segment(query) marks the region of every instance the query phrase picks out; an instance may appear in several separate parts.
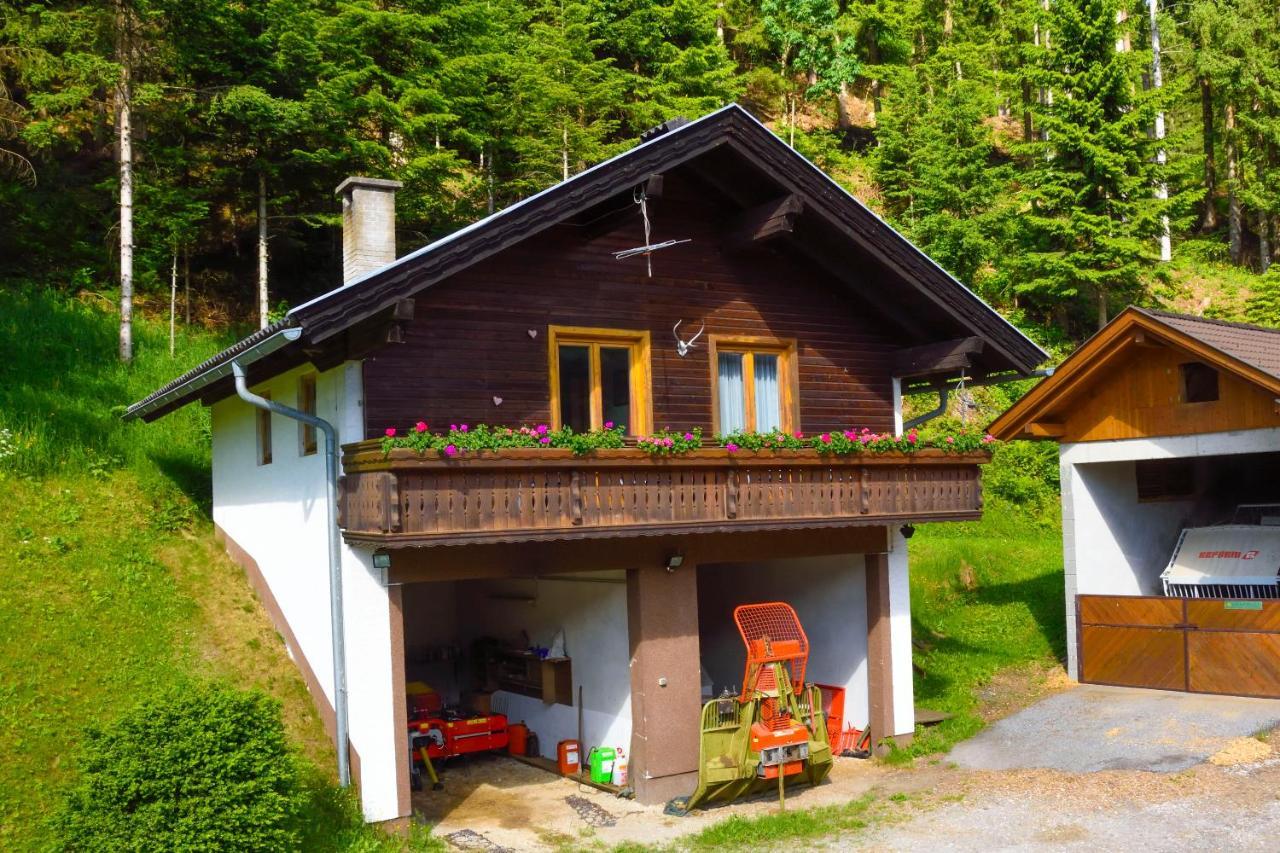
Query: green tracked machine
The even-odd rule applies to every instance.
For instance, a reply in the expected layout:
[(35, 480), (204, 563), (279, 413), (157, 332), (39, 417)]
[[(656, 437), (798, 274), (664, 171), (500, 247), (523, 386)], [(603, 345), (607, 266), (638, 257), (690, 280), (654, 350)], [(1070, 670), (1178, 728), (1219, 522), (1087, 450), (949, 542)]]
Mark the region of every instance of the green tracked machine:
[(687, 811), (706, 803), (731, 801), (777, 787), (780, 808), (785, 808), (785, 786), (803, 783), (817, 785), (829, 774), (834, 760), (819, 687), (803, 681), (810, 647), (795, 610), (782, 602), (739, 606), (733, 616), (746, 647), (746, 666), (740, 696), (726, 695), (707, 702), (702, 710), (698, 788), (683, 807)]

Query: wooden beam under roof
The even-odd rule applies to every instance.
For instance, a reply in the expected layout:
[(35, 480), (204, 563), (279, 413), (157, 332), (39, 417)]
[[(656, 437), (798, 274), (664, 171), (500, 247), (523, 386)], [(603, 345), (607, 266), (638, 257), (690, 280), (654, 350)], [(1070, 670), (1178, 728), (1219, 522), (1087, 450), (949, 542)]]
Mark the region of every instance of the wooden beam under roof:
[(894, 356), (893, 375), (898, 378), (912, 378), (964, 371), (971, 367), (972, 357), (982, 353), (985, 343), (980, 337), (972, 336), (916, 346), (900, 350)]
[(732, 250), (746, 248), (793, 232), (796, 219), (803, 210), (803, 202), (798, 195), (789, 194), (756, 206), (743, 212), (729, 227), (725, 240), (726, 247)]

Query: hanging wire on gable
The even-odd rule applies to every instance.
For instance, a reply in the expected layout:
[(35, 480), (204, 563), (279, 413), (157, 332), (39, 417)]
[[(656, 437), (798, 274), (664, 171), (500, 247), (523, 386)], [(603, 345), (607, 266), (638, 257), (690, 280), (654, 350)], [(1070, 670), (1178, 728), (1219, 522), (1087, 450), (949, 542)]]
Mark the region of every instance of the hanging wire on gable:
[(639, 206), (643, 221), (645, 244), (641, 246), (612, 252), (616, 260), (622, 260), (641, 255), (645, 255), (648, 277), (652, 278), (652, 252), (692, 241), (688, 238), (669, 240), (655, 244), (651, 243), (651, 223), (647, 206), (647, 195), (643, 187), (636, 187), (633, 191), (633, 202)]

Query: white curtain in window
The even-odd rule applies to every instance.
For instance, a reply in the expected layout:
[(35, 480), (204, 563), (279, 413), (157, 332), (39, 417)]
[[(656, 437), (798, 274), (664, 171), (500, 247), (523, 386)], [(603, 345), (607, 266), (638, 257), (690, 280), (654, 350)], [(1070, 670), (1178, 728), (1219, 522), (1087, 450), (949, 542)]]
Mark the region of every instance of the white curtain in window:
[(726, 434), (745, 428), (744, 386), (743, 381), (743, 359), (740, 353), (721, 353), (718, 357), (718, 386), (719, 428), (721, 433)]
[(755, 354), (753, 358), (754, 370), (756, 430), (763, 433), (781, 428), (780, 391), (778, 377), (778, 356)]

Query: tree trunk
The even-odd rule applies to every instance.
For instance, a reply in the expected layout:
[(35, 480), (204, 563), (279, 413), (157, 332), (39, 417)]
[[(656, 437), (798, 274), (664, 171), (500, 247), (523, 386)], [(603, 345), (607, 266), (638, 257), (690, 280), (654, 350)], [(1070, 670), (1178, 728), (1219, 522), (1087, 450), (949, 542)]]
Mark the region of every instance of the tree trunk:
[(1215, 202), (1217, 175), (1214, 132), (1215, 116), (1213, 101), (1212, 81), (1207, 75), (1199, 78), (1202, 121), (1202, 142), (1204, 157), (1204, 208), (1198, 229), (1203, 233), (1210, 233), (1218, 227), (1218, 219)]
[[(1158, 91), (1163, 88), (1160, 36), (1158, 22), (1157, 0), (1147, 0), (1149, 13), (1150, 37), (1152, 53), (1152, 87)], [(1166, 135), (1165, 115), (1162, 109), (1157, 114), (1155, 120), (1155, 137), (1161, 144), (1157, 151), (1157, 164), (1161, 172), (1158, 178), (1155, 194), (1157, 199), (1163, 203), (1168, 200), (1168, 186), (1163, 173), (1167, 160), (1166, 150), (1163, 144)], [(1160, 261), (1167, 262), (1171, 260), (1171, 246), (1170, 223), (1167, 213), (1161, 213), (1161, 231), (1158, 238)]]
[(567, 181), (569, 177), (569, 159), (567, 122), (562, 122), (562, 179)]
[[(852, 126), (852, 119), (849, 112), (848, 101), (848, 84), (846, 80), (841, 79), (838, 86), (837, 99), (838, 126), (841, 131), (848, 131)], [(833, 39), (837, 55), (840, 51), (841, 41), (838, 33), (833, 35)]]
[(1108, 322), (1108, 299), (1105, 289), (1099, 287), (1097, 293), (1098, 300), (1097, 307), (1098, 311), (1097, 320), (1097, 327), (1100, 331)]
[(260, 328), (265, 328), (269, 323), (268, 268), (268, 241), (266, 180), (264, 171), (258, 171), (258, 207), (257, 211), (258, 239), (257, 253), (258, 261), (258, 303), (260, 318)]
[(172, 256), (171, 273), (171, 293), (169, 327), (169, 345), (171, 359), (175, 356), (176, 346), (176, 304), (178, 273), (178, 252), (175, 245)]
[(1023, 142), (1031, 142), (1033, 139), (1033, 116), (1031, 108), (1033, 93), (1032, 85), (1030, 80), (1024, 80), (1022, 83), (1022, 120)]
[(119, 359), (129, 364), (133, 359), (132, 314), (133, 306), (133, 189), (131, 99), (131, 66), (129, 24), (125, 0), (117, 0), (116, 9), (117, 43), (117, 60), (120, 66), (119, 75), (114, 97), (117, 122), (119, 173), (119, 240), (121, 296), (120, 310)]
[(1236, 133), (1236, 109), (1233, 103), (1228, 102), (1226, 106), (1224, 128), (1226, 165), (1228, 186), (1228, 202), (1229, 252), (1232, 263), (1238, 266), (1243, 263), (1243, 211), (1238, 192), (1237, 182), (1238, 178), (1238, 163)]
[(1270, 233), (1270, 220), (1266, 214), (1259, 216), (1257, 225), (1259, 240), (1259, 270), (1263, 275), (1269, 270), (1272, 255)]
[(189, 253), (189, 249), (184, 249), (183, 254), (184, 304), (185, 302), (185, 324), (190, 327), (191, 319), (190, 277)]

